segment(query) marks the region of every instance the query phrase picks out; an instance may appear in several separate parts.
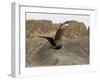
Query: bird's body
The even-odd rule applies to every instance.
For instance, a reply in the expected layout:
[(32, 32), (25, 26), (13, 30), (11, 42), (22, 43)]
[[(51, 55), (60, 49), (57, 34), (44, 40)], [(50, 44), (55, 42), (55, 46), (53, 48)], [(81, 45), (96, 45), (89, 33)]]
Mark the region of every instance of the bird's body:
[(52, 46), (50, 47), (56, 50), (63, 48), (62, 47), (62, 43), (61, 42), (63, 35), (64, 32), (69, 25), (69, 21), (66, 21), (68, 22), (63, 22), (65, 23), (61, 24), (55, 35), (55, 38), (44, 36), (38, 36), (38, 37), (47, 39)]

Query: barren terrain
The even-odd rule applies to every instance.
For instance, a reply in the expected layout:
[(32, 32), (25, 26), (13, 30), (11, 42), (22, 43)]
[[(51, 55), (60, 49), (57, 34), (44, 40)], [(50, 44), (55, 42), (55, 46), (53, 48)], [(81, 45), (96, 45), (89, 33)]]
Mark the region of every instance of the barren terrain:
[(36, 36), (38, 35), (42, 35), (55, 37), (54, 36), (61, 23), (57, 24), (53, 24), (51, 21), (41, 20), (38, 21), (34, 20), (28, 20), (30, 21), (26, 21), (26, 67), (43, 66), (51, 66), (55, 65), (53, 66), (66, 65), (78, 65), (89, 64), (89, 37), (88, 33), (89, 33), (84, 23), (79, 22), (75, 21), (73, 21), (71, 22), (69, 27), (68, 30), (65, 31), (62, 42), (63, 43), (63, 47), (59, 50), (55, 50), (49, 47), (51, 46), (48, 42), (47, 40), (39, 38), (39, 37)]

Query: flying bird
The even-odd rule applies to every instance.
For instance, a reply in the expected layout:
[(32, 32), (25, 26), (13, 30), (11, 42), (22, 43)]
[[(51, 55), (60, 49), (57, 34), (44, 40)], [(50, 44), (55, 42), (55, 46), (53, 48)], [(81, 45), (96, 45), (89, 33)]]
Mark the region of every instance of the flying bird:
[(62, 48), (62, 43), (61, 42), (63, 35), (64, 31), (68, 28), (70, 21), (68, 21), (64, 22), (63, 24), (61, 24), (56, 33), (54, 38), (46, 36), (38, 36), (38, 37), (47, 39), (50, 44), (51, 44), (51, 48), (56, 49), (57, 50)]

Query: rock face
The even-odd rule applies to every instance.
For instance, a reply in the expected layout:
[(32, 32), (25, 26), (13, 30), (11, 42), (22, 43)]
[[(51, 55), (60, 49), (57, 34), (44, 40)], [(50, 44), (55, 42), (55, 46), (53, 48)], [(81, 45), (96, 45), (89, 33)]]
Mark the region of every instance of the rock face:
[[(47, 33), (54, 31), (56, 32), (60, 25), (60, 23), (58, 24), (53, 24), (52, 21), (46, 20), (30, 20), (26, 21), (26, 28), (27, 34), (33, 33), (36, 32), (41, 34), (42, 32), (42, 34)], [(81, 37), (86, 36), (88, 35), (88, 31), (84, 23), (82, 22), (80, 22), (72, 20), (71, 22), (70, 20), (70, 24), (67, 30), (65, 31), (64, 36), (68, 38), (77, 38)]]
[(84, 23), (76, 21), (71, 21), (68, 28), (65, 32), (65, 36), (68, 38), (78, 38), (83, 37), (88, 35), (88, 31)]
[(26, 30), (29, 32), (34, 32), (35, 31), (41, 33), (41, 32), (44, 33), (48, 32), (52, 30), (52, 21), (46, 20), (29, 20), (27, 21), (26, 22)]
[(26, 67), (43, 66), (51, 66), (55, 65), (53, 66), (66, 65), (76, 65), (89, 64), (89, 35), (88, 37), (89, 29), (88, 31), (84, 23), (72, 20), (71, 22), (70, 20), (70, 24), (66, 31), (65, 30), (64, 36), (62, 41), (63, 45), (62, 49), (58, 50), (51, 49), (50, 46), (51, 46), (48, 42), (47, 40), (43, 39), (40, 38), (35, 35), (40, 34), (48, 36), (52, 36), (52, 32), (54, 36), (61, 23), (57, 24), (53, 24), (52, 21), (40, 20), (28, 20), (30, 21), (26, 21)]

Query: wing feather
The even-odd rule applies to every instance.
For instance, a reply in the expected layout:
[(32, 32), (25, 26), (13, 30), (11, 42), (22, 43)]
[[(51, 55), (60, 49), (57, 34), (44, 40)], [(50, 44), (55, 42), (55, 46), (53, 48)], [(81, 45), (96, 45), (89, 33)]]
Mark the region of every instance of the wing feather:
[(62, 40), (63, 34), (65, 30), (64, 27), (63, 29), (61, 25), (60, 27), (57, 31), (55, 37), (55, 41), (57, 40), (61, 41), (59, 40)]
[(66, 31), (65, 26), (67, 29), (68, 25), (64, 25), (67, 24), (71, 21), (67, 21), (62, 24), (60, 26), (56, 33), (55, 37), (55, 41), (60, 41), (62, 39), (65, 29)]
[(55, 42), (57, 40), (61, 40), (63, 35), (64, 30), (62, 29), (58, 29), (55, 36)]
[(53, 38), (44, 36), (38, 36), (38, 37), (47, 39), (52, 46), (56, 46), (56, 44)]

